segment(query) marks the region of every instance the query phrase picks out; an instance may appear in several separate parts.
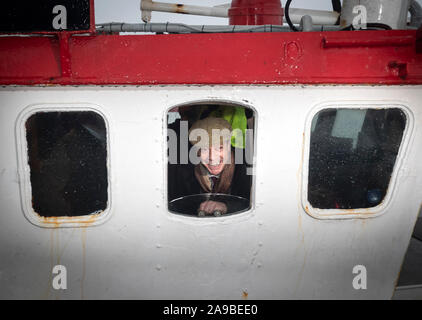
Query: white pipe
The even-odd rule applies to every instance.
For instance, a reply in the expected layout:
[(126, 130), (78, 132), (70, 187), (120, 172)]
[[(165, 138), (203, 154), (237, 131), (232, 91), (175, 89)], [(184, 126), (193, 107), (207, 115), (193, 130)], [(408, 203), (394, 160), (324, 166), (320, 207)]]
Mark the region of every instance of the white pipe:
[(295, 24), (299, 24), (303, 16), (307, 15), (311, 17), (313, 25), (335, 25), (339, 17), (339, 13), (334, 11), (327, 11), (317, 10), (303, 9), (289, 8), (289, 16), (291, 21)]
[[(205, 16), (222, 17), (228, 17), (228, 9), (224, 7), (209, 7), (189, 5), (179, 4), (174, 4), (158, 2), (154, 2), (150, 0), (141, 0), (141, 11), (156, 11), (173, 13), (177, 13), (197, 15)], [(144, 20), (144, 14), (143, 17)]]
[[(141, 0), (141, 4), (142, 18), (144, 22), (149, 22), (151, 17), (150, 14), (151, 11), (157, 11), (175, 13), (180, 13), (198, 15), (220, 17), (227, 18), (229, 8), (225, 5), (224, 6), (208, 7), (188, 5), (157, 2), (153, 2), (152, 0)], [(289, 12), (291, 21), (295, 24), (299, 24), (301, 20), (302, 16), (308, 15), (311, 16), (314, 25), (335, 25), (339, 17), (339, 13), (331, 11), (327, 11), (303, 9), (290, 8)]]
[(290, 31), (290, 28), (286, 26), (272, 25), (254, 25), (248, 26), (238, 25), (234, 26), (222, 25), (190, 25), (171, 23), (143, 23), (139, 24), (117, 23), (107, 23), (96, 25), (98, 30), (108, 32), (138, 32), (181, 33), (219, 33), (256, 32), (285, 32)]
[(301, 18), (300, 28), (301, 26), (301, 31), (308, 32), (313, 31), (313, 23), (312, 18), (308, 15), (306, 15)]

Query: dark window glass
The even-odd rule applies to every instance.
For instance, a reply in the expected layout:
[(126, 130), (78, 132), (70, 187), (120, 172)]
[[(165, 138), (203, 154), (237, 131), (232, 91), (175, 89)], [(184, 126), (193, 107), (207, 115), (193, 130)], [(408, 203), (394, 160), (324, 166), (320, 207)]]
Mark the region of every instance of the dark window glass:
[(314, 208), (329, 209), (345, 209), (374, 207), (381, 203), (386, 194), (395, 162), (406, 124), (405, 114), (398, 108), (391, 109), (325, 109), (316, 114), (312, 122), (310, 148), (308, 191), (308, 200)]
[(99, 212), (107, 208), (107, 191), (108, 187), (107, 174), (107, 163), (106, 128), (103, 118), (95, 112), (83, 111), (76, 112), (42, 112), (32, 115), (26, 122), (26, 134), (28, 145), (28, 161), (30, 168), (30, 176), (32, 191), (32, 203), (34, 211), (43, 217), (60, 216), (81, 216)]

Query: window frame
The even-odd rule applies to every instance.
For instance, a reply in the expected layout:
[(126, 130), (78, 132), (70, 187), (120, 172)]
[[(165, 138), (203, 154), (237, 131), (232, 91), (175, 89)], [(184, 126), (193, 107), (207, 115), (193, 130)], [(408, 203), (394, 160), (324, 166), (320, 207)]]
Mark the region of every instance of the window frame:
[[(82, 227), (95, 226), (103, 223), (108, 220), (111, 214), (112, 200), (111, 183), (112, 179), (111, 164), (110, 125), (108, 118), (98, 105), (87, 103), (58, 103), (54, 104), (46, 103), (27, 106), (19, 115), (16, 121), (15, 129), (18, 161), (18, 172), (20, 184), (21, 203), (24, 215), (28, 221), (37, 226), (47, 228)], [(80, 216), (62, 216), (44, 217), (35, 212), (32, 206), (32, 187), (30, 179), (30, 171), (28, 149), (28, 144), (26, 134), (26, 122), (33, 114), (44, 112), (94, 112), (102, 118), (105, 124), (106, 130), (106, 144), (107, 156), (106, 160), (107, 172), (107, 207), (99, 213)]]
[[(380, 101), (334, 101), (322, 103), (316, 106), (308, 113), (305, 124), (303, 152), (302, 159), (302, 176), (301, 203), (304, 211), (309, 215), (317, 219), (353, 219), (357, 218), (362, 219), (377, 217), (385, 213), (388, 209), (394, 196), (397, 183), (397, 175), (406, 157), (406, 152), (413, 129), (414, 125), (414, 118), (413, 114), (408, 106), (402, 102)], [(391, 109), (394, 108), (400, 109), (405, 114), (406, 120), (406, 124), (391, 175), (386, 194), (381, 203), (376, 206), (368, 208), (344, 209), (328, 209), (314, 208), (308, 200), (308, 186), (309, 168), (310, 142), (312, 121), (318, 112), (328, 109)]]
[[(257, 109), (252, 104), (244, 104), (246, 102), (227, 99), (217, 99), (214, 97), (202, 99), (183, 101), (165, 106), (162, 116), (163, 148), (163, 153), (164, 187), (163, 189), (164, 193), (164, 207), (166, 210), (166, 216), (173, 221), (176, 221), (204, 225), (226, 223), (242, 221), (251, 219), (255, 215), (256, 201), (256, 186), (257, 164), (257, 144), (258, 120), (259, 118)], [(167, 131), (168, 127), (167, 122), (167, 116), (169, 111), (177, 107), (193, 105), (210, 104), (234, 105), (245, 108), (249, 108), (253, 111), (254, 119), (253, 158), (253, 173), (252, 177), (250, 199), (250, 209), (237, 213), (227, 215), (223, 215), (219, 217), (209, 217), (205, 218), (201, 217), (174, 213), (169, 210), (168, 187), (168, 163), (169, 159), (167, 150), (168, 146), (167, 137)]]

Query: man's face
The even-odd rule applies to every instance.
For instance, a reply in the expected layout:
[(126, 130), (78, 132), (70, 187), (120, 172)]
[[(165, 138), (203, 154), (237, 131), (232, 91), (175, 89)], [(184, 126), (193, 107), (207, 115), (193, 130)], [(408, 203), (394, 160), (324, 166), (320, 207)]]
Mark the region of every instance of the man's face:
[(226, 163), (229, 163), (230, 149), (230, 142), (225, 144), (213, 146), (209, 148), (201, 148), (200, 152), (200, 156), (201, 162), (208, 170), (212, 175), (217, 175), (221, 173)]

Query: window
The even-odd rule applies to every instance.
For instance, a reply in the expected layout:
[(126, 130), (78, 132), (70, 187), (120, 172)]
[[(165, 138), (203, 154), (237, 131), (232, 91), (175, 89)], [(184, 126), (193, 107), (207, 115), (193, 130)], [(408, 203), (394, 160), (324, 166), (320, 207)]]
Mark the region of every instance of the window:
[(53, 217), (80, 217), (99, 213), (105, 210), (108, 204), (107, 138), (106, 125), (102, 116), (96, 112), (90, 111), (45, 111), (33, 113), (25, 120), (25, 135), (27, 147), (27, 163), (30, 169), (30, 178), (32, 209), (38, 216), (46, 218)]
[(356, 109), (342, 108), (327, 108), (317, 113), (312, 120), (309, 153), (309, 160), (307, 194), (307, 199), (312, 208), (323, 209), (348, 209), (371, 208), (380, 205), (386, 196), (396, 160), (406, 126), (406, 114), (399, 108)]
[(251, 208), (251, 194), (253, 169), (254, 111), (247, 107), (226, 103), (218, 103), (214, 102), (185, 105), (173, 108), (167, 113), (168, 165), (167, 175), (168, 179), (168, 210), (173, 213), (204, 218), (223, 216), (244, 212)]

